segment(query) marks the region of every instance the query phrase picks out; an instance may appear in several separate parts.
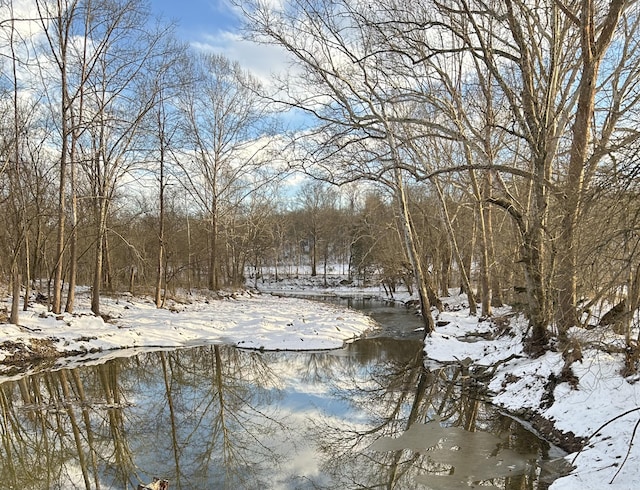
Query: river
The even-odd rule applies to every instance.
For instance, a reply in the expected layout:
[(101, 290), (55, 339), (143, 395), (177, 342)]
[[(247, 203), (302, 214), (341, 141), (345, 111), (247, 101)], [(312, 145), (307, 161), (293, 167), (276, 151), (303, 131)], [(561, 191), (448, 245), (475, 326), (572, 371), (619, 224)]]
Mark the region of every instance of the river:
[(45, 370), (0, 384), (2, 444), (0, 450), (0, 488), (31, 489), (132, 489), (157, 477), (168, 481), (171, 489), (354, 489), (358, 488), (439, 489), (488, 488), (530, 490), (548, 488), (543, 464), (559, 452), (518, 423), (483, 401), (473, 381), (453, 366), (424, 369), (419, 319), (409, 310), (361, 298), (345, 300), (375, 317), (383, 328), (368, 338), (351, 343), (339, 350), (315, 352), (264, 352), (244, 350), (221, 344), (168, 351), (147, 352), (55, 370)]

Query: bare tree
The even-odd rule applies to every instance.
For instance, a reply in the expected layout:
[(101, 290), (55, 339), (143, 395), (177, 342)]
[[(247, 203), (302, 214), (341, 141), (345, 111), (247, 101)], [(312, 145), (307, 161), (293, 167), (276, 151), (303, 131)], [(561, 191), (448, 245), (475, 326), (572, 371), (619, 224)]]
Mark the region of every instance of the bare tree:
[[(69, 146), (73, 130), (71, 121), (72, 101), (74, 96), (70, 87), (70, 79), (68, 58), (74, 33), (73, 29), (78, 11), (78, 0), (55, 2), (48, 0), (34, 0), (46, 39), (53, 65), (57, 71), (56, 76), (58, 83), (54, 85), (59, 91), (58, 96), (52, 95), (51, 100), (58, 101), (59, 112), (52, 110), (58, 113), (60, 138), (58, 207), (57, 216), (57, 249), (54, 273), (53, 293), (51, 306), (54, 313), (61, 313), (63, 272), (65, 245), (66, 207), (67, 198), (66, 191), (68, 174)], [(48, 82), (44, 81), (46, 87)]]
[(273, 98), (287, 106), (303, 110), (315, 118), (318, 124), (300, 138), (299, 143), (306, 148), (300, 159), (308, 171), (317, 177), (335, 183), (343, 183), (366, 179), (385, 183), (393, 192), (405, 249), (413, 270), (424, 318), (426, 334), (435, 330), (429, 298), (435, 296), (429, 275), (418, 255), (415, 230), (411, 218), (407, 190), (405, 163), (406, 151), (403, 147), (402, 126), (410, 119), (414, 104), (396, 89), (397, 81), (384, 70), (387, 55), (378, 46), (369, 24), (360, 14), (362, 5), (348, 2), (308, 2), (300, 0), (289, 3), (286, 9), (270, 8), (258, 2), (243, 4), (255, 40), (279, 45), (290, 53), (299, 70), (282, 82), (282, 91)]
[[(27, 309), (30, 295), (31, 251), (31, 222), (39, 217), (32, 215), (28, 184), (33, 183), (29, 161), (37, 102), (28, 95), (29, 91), (28, 64), (30, 48), (29, 39), (22, 34), (27, 31), (31, 21), (22, 17), (14, 8), (14, 2), (10, 1), (0, 7), (6, 18), (0, 24), (1, 33), (6, 35), (6, 51), (3, 49), (9, 69), (3, 78), (7, 91), (3, 96), (1, 101), (4, 119), (3, 124), (7, 124), (2, 130), (0, 148), (2, 163), (0, 172), (6, 176), (8, 185), (7, 192), (3, 200), (7, 207), (5, 211), (9, 233), (7, 243), (9, 248), (12, 301), (9, 322), (19, 324), (19, 302), (21, 291), (24, 284), (24, 295), (23, 310)], [(38, 201), (41, 197), (35, 196)]]
[[(564, 7), (560, 4), (562, 15), (566, 16), (580, 34), (580, 56), (576, 76), (577, 84), (575, 114), (571, 127), (569, 159), (564, 190), (564, 211), (559, 235), (558, 320), (561, 335), (565, 335), (569, 328), (579, 323), (576, 310), (577, 303), (578, 249), (577, 241), (579, 220), (585, 204), (584, 194), (593, 179), (595, 169), (606, 154), (619, 145), (629, 145), (640, 137), (640, 132), (622, 128), (622, 135), (617, 129), (618, 124), (625, 126), (625, 113), (631, 108), (630, 103), (638, 101), (638, 94), (630, 86), (640, 82), (640, 61), (638, 50), (638, 28), (640, 20), (637, 3), (632, 1), (618, 0), (603, 2), (583, 0), (574, 6)], [(599, 94), (611, 97), (612, 102), (606, 106), (596, 107), (596, 98)], [(612, 43), (619, 56), (610, 65), (607, 59)], [(604, 75), (606, 81), (602, 85), (598, 79)]]
[[(602, 158), (638, 139), (638, 133), (624, 128), (624, 119), (630, 107), (625, 101), (631, 80), (637, 80), (640, 73), (637, 60), (637, 6), (635, 2), (539, 2), (535, 3), (512, 1), (497, 3), (459, 1), (454, 4), (436, 4), (443, 20), (439, 23), (457, 38), (459, 48), (471, 54), (480, 72), (489, 74), (507, 102), (514, 130), (510, 133), (522, 142), (526, 151), (514, 157), (514, 169), (527, 162), (530, 175), (530, 195), (525, 206), (511, 196), (490, 200), (512, 214), (522, 236), (521, 262), (525, 267), (534, 351), (546, 345), (547, 327), (554, 317), (553, 306), (557, 301), (560, 336), (576, 323), (577, 233), (580, 216), (584, 211), (584, 194)], [(613, 41), (616, 46), (616, 57), (603, 65)], [(596, 108), (596, 94), (601, 94), (603, 103)], [(551, 247), (557, 247), (557, 269)], [(561, 221), (552, 221), (556, 209)], [(625, 77), (619, 74), (624, 65)], [(554, 228), (559, 235), (556, 243)]]
[(165, 67), (159, 71), (150, 90), (157, 94), (156, 104), (150, 114), (152, 120), (149, 124), (149, 132), (153, 134), (151, 138), (151, 155), (153, 169), (158, 171), (158, 205), (159, 209), (158, 224), (158, 253), (156, 265), (155, 297), (155, 303), (158, 308), (163, 307), (166, 296), (166, 247), (165, 228), (166, 218), (165, 214), (166, 198), (166, 192), (169, 185), (170, 164), (169, 160), (175, 156), (175, 147), (179, 131), (179, 113), (176, 105), (178, 93), (185, 84), (184, 75), (180, 73), (180, 68), (185, 66), (182, 61), (186, 55), (186, 48), (176, 42), (171, 50), (172, 58), (170, 62), (166, 59), (162, 61)]
[(261, 185), (255, 180), (261, 176), (257, 171), (266, 160), (268, 141), (259, 139), (268, 132), (266, 108), (258, 94), (260, 85), (257, 79), (241, 68), (239, 64), (220, 55), (204, 54), (193, 57), (194, 81), (184, 89), (182, 105), (184, 112), (186, 143), (193, 153), (184, 156), (183, 169), (183, 179), (188, 191), (209, 218), (208, 243), (209, 260), (208, 287), (214, 290), (220, 288), (220, 227), (225, 214), (232, 213), (234, 208), (231, 204), (237, 197), (251, 195), (251, 189)]
[(96, 55), (94, 67), (87, 79), (87, 89), (91, 93), (85, 95), (86, 135), (82, 142), (82, 166), (91, 188), (91, 199), (96, 229), (91, 308), (95, 315), (100, 315), (100, 295), (108, 252), (108, 223), (110, 206), (117, 194), (118, 186), (122, 179), (141, 164), (141, 153), (135, 144), (141, 139), (144, 119), (156, 102), (157, 87), (148, 81), (160, 75), (172, 58), (172, 45), (163, 26), (142, 29), (148, 18), (148, 13), (137, 1), (123, 1), (118, 3), (108, 2), (95, 8), (90, 20), (100, 27), (101, 38), (92, 40), (102, 46), (102, 50)]

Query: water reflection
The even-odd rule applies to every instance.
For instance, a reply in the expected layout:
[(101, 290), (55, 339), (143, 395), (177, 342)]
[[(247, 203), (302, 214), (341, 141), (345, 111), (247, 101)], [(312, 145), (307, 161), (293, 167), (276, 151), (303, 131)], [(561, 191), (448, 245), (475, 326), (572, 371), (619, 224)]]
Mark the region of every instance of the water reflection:
[[(26, 489), (75, 488), (133, 488), (155, 476), (170, 480), (170, 489), (361, 488), (425, 488), (426, 478), (458, 471), (459, 462), (437, 460), (427, 444), (418, 448), (371, 446), (382, 438), (397, 438), (410, 429), (438, 418), (440, 426), (460, 427), (470, 431), (490, 430), (502, 448), (533, 456), (520, 475), (483, 475), (483, 483), (502, 489), (538, 489), (536, 459), (543, 457), (547, 446), (510, 419), (501, 416), (478, 400), (474, 389), (459, 371), (448, 368), (433, 372), (423, 369), (421, 341), (374, 338), (353, 343), (341, 351), (289, 353), (245, 351), (222, 345), (140, 355), (76, 369), (40, 373), (0, 385), (1, 427), (0, 476), (3, 487)], [(481, 457), (464, 451), (466, 458)]]

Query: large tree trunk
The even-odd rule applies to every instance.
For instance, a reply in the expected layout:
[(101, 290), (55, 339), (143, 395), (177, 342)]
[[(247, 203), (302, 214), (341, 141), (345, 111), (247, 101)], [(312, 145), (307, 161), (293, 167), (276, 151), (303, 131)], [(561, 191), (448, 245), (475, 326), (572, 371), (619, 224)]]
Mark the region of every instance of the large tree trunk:
[[(77, 262), (78, 258), (77, 243), (78, 209), (77, 211), (77, 198), (75, 186), (76, 184), (76, 167), (75, 162), (70, 161), (71, 171), (70, 181), (71, 187), (71, 222), (70, 245), (70, 264), (69, 273), (68, 292), (65, 311), (69, 313), (73, 313), (77, 275)], [(74, 153), (74, 142), (72, 142), (72, 157)]]
[(214, 200), (212, 207), (210, 226), (210, 237), (209, 244), (210, 248), (209, 253), (209, 273), (208, 277), (209, 289), (214, 290), (214, 291), (219, 289), (219, 276), (218, 271), (219, 267), (218, 254), (219, 256), (218, 247), (218, 215), (217, 204)]
[(56, 260), (54, 276), (53, 293), (51, 308), (53, 312), (57, 314), (61, 313), (64, 250), (65, 246), (65, 218), (66, 196), (66, 157), (67, 147), (65, 133), (65, 117), (63, 113), (62, 121), (63, 131), (59, 178), (58, 203), (56, 250)]
[(529, 344), (530, 351), (534, 354), (542, 353), (547, 347), (549, 338), (548, 329), (551, 319), (551, 313), (548, 294), (546, 271), (546, 247), (544, 239), (544, 226), (548, 201), (547, 192), (543, 183), (534, 184), (536, 196), (534, 200), (534, 209), (531, 214), (530, 227), (523, 235), (523, 240), (520, 260), (524, 265), (527, 291), (529, 318), (531, 329)]
[(315, 231), (314, 229), (314, 233), (312, 237), (311, 256), (311, 276), (316, 278), (317, 274), (317, 243)]
[(613, 36), (620, 17), (628, 2), (621, 0), (612, 0), (609, 4), (609, 8), (599, 30), (595, 23), (597, 4), (592, 0), (582, 0), (580, 8), (580, 23), (582, 28), (581, 47), (582, 68), (578, 90), (578, 101), (575, 119), (573, 124), (569, 166), (565, 186), (566, 199), (563, 208), (564, 212), (559, 242), (558, 281), (558, 324), (560, 338), (564, 339), (569, 328), (578, 324), (576, 304), (577, 288), (577, 229), (579, 217), (582, 210), (583, 191), (586, 185), (585, 178), (585, 168), (589, 147), (594, 111), (599, 69)]
[(159, 212), (158, 249), (158, 256), (156, 270), (155, 304), (158, 309), (163, 305), (162, 297), (162, 284), (164, 276), (164, 254), (165, 250), (164, 241), (164, 224), (165, 219), (164, 212), (164, 191), (165, 187), (164, 176), (164, 139), (161, 129), (160, 134), (160, 176), (159, 199)]

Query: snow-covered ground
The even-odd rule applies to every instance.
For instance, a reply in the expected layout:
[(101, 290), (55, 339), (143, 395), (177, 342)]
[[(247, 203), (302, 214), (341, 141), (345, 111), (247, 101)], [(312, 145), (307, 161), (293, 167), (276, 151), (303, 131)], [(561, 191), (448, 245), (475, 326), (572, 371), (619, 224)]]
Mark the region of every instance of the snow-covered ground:
[(235, 344), (241, 347), (271, 350), (311, 350), (340, 348), (345, 341), (352, 340), (375, 326), (375, 321), (358, 312), (314, 301), (278, 297), (266, 294), (252, 294), (247, 292), (223, 296), (182, 295), (175, 300), (168, 301), (165, 309), (157, 309), (149, 298), (138, 298), (127, 294), (119, 297), (105, 297), (101, 303), (102, 318), (91, 315), (88, 295), (79, 294), (75, 313), (55, 315), (47, 311), (46, 306), (36, 303), (26, 312), (20, 312), (20, 326), (0, 323), (0, 364), (39, 353), (46, 355), (50, 349), (69, 354), (78, 354), (129, 348), (172, 348), (213, 343)]
[[(579, 382), (574, 389), (566, 381), (555, 386), (552, 399), (545, 398), (549, 380), (560, 376), (564, 362), (560, 353), (548, 352), (540, 358), (532, 359), (523, 352), (522, 336), (526, 330), (526, 321), (521, 317), (515, 316), (510, 319), (510, 328), (501, 333), (501, 327), (489, 322), (478, 322), (477, 318), (468, 316), (468, 311), (442, 312), (439, 320), (451, 322), (427, 339), (425, 346), (427, 358), (447, 363), (453, 359), (472, 361), (471, 371), (482, 372), (482, 367), (492, 366), (503, 359), (508, 361), (499, 364), (489, 385), (493, 403), (513, 414), (538, 415), (552, 422), (555, 428), (565, 433), (571, 433), (587, 442), (583, 450), (569, 454), (565, 459), (576, 468), (567, 476), (556, 480), (550, 488), (554, 490), (600, 490), (604, 489), (627, 490), (640, 488), (640, 449), (638, 445), (640, 434), (635, 432), (640, 421), (640, 385), (637, 377), (626, 379), (620, 375), (623, 365), (622, 355), (613, 355), (594, 348), (583, 349), (583, 360), (573, 364), (572, 369)], [(595, 346), (596, 338), (604, 345), (620, 341), (614, 335), (600, 331), (590, 331)], [(496, 313), (508, 317), (511, 312), (504, 310)], [(483, 338), (498, 335), (490, 341)]]
[[(526, 321), (506, 308), (496, 311), (497, 322), (480, 321), (464, 308), (439, 313), (439, 330), (425, 341), (425, 351), (429, 362), (462, 362), (470, 365), (470, 372), (479, 376), (492, 374), (489, 386), (495, 404), (514, 414), (538, 415), (553, 422), (554, 427), (588, 441), (582, 450), (566, 457), (576, 470), (552, 483), (551, 490), (599, 490), (604, 489), (627, 490), (640, 488), (640, 449), (634, 444), (640, 417), (640, 386), (637, 378), (625, 379), (620, 374), (623, 363), (622, 355), (608, 354), (596, 346), (620, 342), (610, 332), (595, 330), (588, 332), (589, 338), (580, 338), (584, 344), (582, 361), (572, 365), (579, 384), (574, 388), (565, 383), (557, 383), (550, 399), (547, 395), (550, 379), (559, 376), (563, 365), (562, 355), (552, 352), (533, 360), (523, 352), (522, 339), (526, 329)], [(79, 295), (76, 314), (53, 315), (42, 305), (34, 304), (28, 312), (21, 312), (20, 326), (0, 324), (0, 380), (15, 376), (15, 366), (5, 365), (8, 361), (26, 358), (34, 352), (45, 355), (58, 351), (68, 354), (92, 353), (109, 350), (124, 355), (131, 348), (172, 348), (218, 342), (230, 343), (247, 348), (310, 350), (336, 348), (375, 327), (375, 322), (361, 313), (313, 301), (275, 297), (268, 294), (239, 293), (221, 298), (185, 295), (168, 303), (166, 309), (158, 310), (150, 300), (126, 295), (103, 299), (102, 310), (107, 322), (90, 314), (87, 295)], [(257, 284), (266, 290), (315, 293), (319, 290), (311, 283)], [(383, 291), (377, 288), (356, 288), (335, 283), (335, 287), (323, 288), (322, 293), (382, 295)], [(451, 305), (462, 305), (465, 298), (451, 297), (444, 300)], [(408, 300), (407, 294), (398, 293), (396, 300)], [(586, 332), (576, 331), (574, 335), (584, 337)]]

